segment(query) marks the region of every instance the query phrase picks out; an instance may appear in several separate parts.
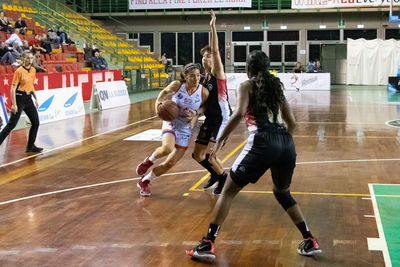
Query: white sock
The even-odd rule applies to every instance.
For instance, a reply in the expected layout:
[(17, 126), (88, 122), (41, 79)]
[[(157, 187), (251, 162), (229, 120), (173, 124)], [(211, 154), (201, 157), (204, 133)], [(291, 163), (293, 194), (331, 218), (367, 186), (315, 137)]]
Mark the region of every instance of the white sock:
[(153, 153), (149, 158), (150, 161), (154, 163), (156, 159), (155, 157), (155, 153)]
[(142, 178), (142, 181), (146, 181), (147, 180), (151, 181), (155, 179), (157, 176), (152, 172), (154, 171), (150, 171), (149, 173)]

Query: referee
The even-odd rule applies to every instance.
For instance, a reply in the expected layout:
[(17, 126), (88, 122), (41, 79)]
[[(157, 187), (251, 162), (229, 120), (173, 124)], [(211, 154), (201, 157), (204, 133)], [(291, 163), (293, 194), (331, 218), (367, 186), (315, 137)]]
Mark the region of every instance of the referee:
[[(39, 126), (39, 119), (37, 110), (38, 106), (37, 98), (34, 89), (34, 83), (36, 71), (32, 64), (34, 58), (31, 52), (25, 52), (22, 57), (23, 63), (14, 73), (11, 89), (11, 99), (12, 103), (10, 120), (3, 130), (0, 133), (0, 146), (4, 140), (15, 127), (16, 126), (23, 110), (31, 121), (31, 128), (29, 132), (29, 137), (26, 152), (33, 152), (37, 153), (42, 151), (44, 149), (35, 146), (35, 142)], [(32, 101), (32, 95), (34, 96), (35, 102)]]

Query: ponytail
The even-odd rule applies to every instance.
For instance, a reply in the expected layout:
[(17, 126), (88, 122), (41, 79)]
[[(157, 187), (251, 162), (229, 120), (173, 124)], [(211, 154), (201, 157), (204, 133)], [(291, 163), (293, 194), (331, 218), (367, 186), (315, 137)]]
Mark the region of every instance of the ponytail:
[(258, 72), (255, 80), (255, 89), (254, 93), (255, 103), (255, 110), (258, 112), (263, 112), (268, 111), (272, 112), (273, 116), (273, 122), (277, 124), (277, 120), (280, 108), (283, 103), (285, 98), (283, 94), (282, 84), (279, 78), (274, 76), (267, 70), (263, 70)]

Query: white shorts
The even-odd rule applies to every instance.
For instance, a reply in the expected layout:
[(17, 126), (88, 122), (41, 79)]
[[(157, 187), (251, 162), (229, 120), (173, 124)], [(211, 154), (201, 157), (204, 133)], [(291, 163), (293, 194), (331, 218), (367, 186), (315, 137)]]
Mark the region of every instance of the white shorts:
[(162, 134), (168, 133), (172, 133), (175, 137), (175, 147), (178, 148), (186, 150), (188, 147), (190, 139), (192, 134), (191, 127), (190, 123), (186, 124), (179, 123), (181, 122), (179, 121), (173, 121), (171, 122), (163, 121), (162, 128)]

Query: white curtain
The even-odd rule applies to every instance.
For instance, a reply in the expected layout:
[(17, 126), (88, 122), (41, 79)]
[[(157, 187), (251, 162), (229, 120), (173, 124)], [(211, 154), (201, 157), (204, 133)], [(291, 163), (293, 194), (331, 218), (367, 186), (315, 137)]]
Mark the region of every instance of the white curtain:
[(373, 40), (357, 39), (358, 40), (348, 39), (347, 44), (347, 84), (364, 85), (387, 85), (389, 76), (396, 76), (398, 67), (400, 64), (400, 42), (393, 39), (387, 40), (383, 40), (377, 39)]

